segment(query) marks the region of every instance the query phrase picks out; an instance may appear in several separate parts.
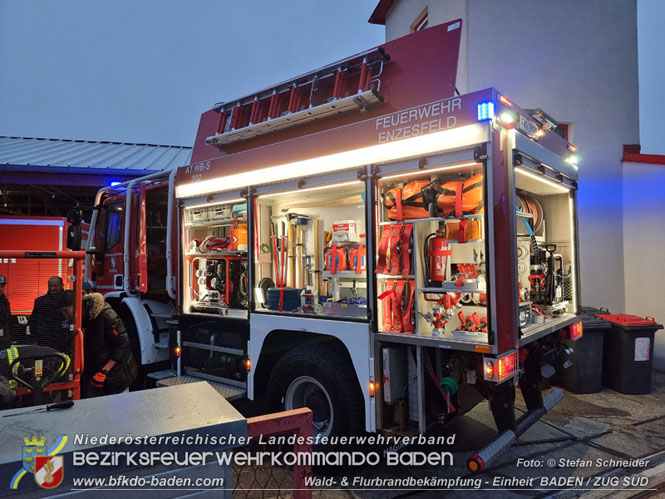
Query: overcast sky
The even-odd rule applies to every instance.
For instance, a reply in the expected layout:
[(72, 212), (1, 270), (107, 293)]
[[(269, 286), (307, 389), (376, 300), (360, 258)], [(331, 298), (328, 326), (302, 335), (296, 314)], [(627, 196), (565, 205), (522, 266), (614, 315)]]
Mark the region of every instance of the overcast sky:
[[(366, 23), (378, 0), (337, 0), (333, 2), (298, 0), (115, 0), (108, 2), (84, 0), (0, 0), (0, 135), (118, 141), (184, 145), (193, 144), (200, 114), (219, 101), (228, 101), (384, 42), (384, 27)], [(661, 94), (665, 84), (665, 32), (661, 26), (665, 16), (665, 0), (638, 0), (640, 32), (640, 99), (642, 152), (665, 154), (665, 133), (661, 118), (665, 113), (665, 100)]]

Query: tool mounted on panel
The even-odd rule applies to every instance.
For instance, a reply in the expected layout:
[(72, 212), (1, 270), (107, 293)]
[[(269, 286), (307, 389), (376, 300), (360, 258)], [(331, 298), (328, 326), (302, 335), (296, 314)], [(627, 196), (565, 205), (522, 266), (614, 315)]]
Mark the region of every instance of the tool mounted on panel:
[(63, 401), (47, 405), (47, 406), (34, 409), (11, 414), (3, 415), (3, 417), (7, 417), (18, 416), (39, 412), (47, 412), (55, 410), (72, 408), (74, 404), (74, 400), (67, 400)]

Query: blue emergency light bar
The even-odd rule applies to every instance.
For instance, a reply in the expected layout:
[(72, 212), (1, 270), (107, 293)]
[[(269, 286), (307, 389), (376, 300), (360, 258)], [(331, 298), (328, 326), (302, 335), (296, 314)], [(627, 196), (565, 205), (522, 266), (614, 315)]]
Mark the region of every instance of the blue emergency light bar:
[(495, 115), (495, 107), (493, 101), (483, 102), (478, 104), (477, 108), (478, 112), (478, 121), (484, 121), (493, 119)]

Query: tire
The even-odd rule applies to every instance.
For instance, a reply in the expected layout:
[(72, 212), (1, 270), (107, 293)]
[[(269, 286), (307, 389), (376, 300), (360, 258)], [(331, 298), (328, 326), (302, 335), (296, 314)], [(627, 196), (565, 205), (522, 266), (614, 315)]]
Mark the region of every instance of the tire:
[(301, 345), (285, 353), (276, 364), (270, 376), (268, 391), (268, 403), (273, 410), (289, 410), (304, 407), (312, 408), (314, 423), (314, 436), (346, 435), (364, 432), (365, 425), (363, 397), (352, 365), (346, 352), (341, 348), (331, 343), (318, 343)]

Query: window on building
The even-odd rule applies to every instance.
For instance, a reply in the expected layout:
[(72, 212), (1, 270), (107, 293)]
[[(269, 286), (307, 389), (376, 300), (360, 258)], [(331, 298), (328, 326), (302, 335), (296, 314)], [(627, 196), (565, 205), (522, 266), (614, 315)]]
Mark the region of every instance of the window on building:
[(564, 123), (560, 123), (554, 131), (559, 135), (565, 140), (572, 143), (572, 124)]
[(428, 11), (426, 7), (411, 25), (411, 32), (419, 31), (427, 28), (428, 24)]

